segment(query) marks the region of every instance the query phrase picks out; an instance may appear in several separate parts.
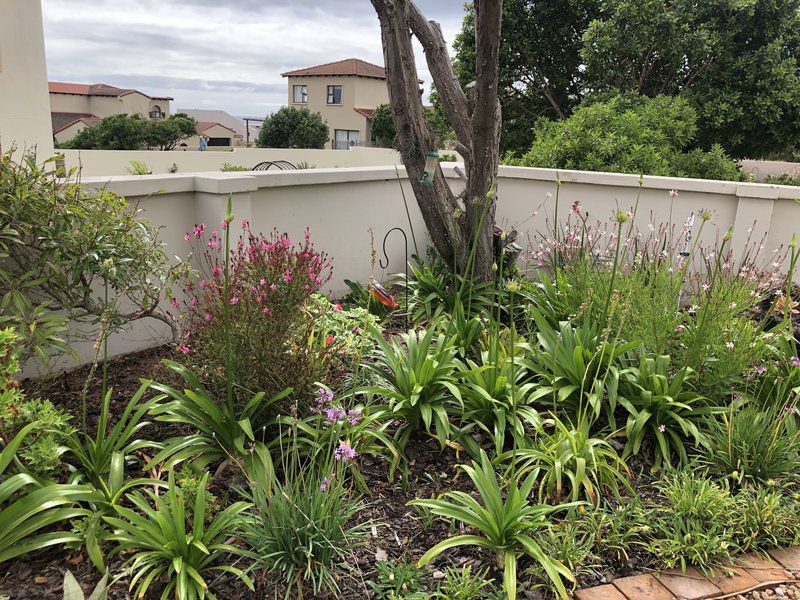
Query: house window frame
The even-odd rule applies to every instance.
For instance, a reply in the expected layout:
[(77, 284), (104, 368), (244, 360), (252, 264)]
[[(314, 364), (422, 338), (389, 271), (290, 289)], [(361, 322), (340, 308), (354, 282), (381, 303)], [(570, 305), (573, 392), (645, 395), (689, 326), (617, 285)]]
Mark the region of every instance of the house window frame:
[(159, 105), (153, 105), (150, 110), (150, 119), (159, 119), (164, 118), (165, 114)]
[[(292, 89), (292, 104), (307, 104), (308, 98), (307, 84), (293, 84)], [(298, 95), (297, 91), (299, 87), (301, 90), (300, 96), (302, 100), (297, 100)]]
[[(328, 84), (327, 87), (327, 105), (342, 105), (343, 97), (343, 84)], [(335, 91), (338, 87), (339, 95), (339, 101), (337, 102), (335, 101), (336, 97)]]

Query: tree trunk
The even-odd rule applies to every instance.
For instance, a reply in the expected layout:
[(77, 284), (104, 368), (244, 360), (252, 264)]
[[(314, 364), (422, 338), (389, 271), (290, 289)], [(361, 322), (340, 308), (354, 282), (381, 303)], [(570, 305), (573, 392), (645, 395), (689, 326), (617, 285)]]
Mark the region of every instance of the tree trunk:
[[(398, 148), (404, 163), (421, 212), (434, 246), (448, 264), (463, 272), (470, 268), (476, 279), (485, 280), (492, 276), (493, 240), (501, 115), (498, 91), (499, 54), (502, 8), (502, 0), (476, 0), (476, 81), (469, 100), (458, 84), (439, 24), (426, 19), (411, 0), (371, 0), (380, 21), (390, 103), (397, 133)], [(419, 182), (423, 176), (426, 152), (436, 149), (425, 116), (412, 45), (412, 33), (421, 44), (440, 99), (458, 140), (457, 148), (464, 159), (466, 183), (464, 194), (457, 197), (451, 190), (438, 165), (431, 186)], [(473, 245), (475, 249), (473, 264), (468, 263)]]

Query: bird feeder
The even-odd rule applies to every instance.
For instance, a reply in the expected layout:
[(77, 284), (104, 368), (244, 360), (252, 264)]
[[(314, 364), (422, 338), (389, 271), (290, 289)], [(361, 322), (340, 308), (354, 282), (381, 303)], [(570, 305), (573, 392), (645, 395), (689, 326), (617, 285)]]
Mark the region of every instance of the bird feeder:
[(432, 185), (436, 167), (440, 158), (438, 153), (434, 151), (430, 151), (426, 153), (426, 156), (425, 166), (422, 178), (420, 179), (420, 183), (428, 185)]

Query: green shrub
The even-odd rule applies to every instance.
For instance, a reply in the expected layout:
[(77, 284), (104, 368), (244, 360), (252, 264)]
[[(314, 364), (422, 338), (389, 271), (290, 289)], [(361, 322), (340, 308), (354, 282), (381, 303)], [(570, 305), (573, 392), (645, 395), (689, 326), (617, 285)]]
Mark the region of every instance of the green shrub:
[(343, 308), (341, 304), (333, 303), (324, 295), (317, 293), (310, 297), (307, 307), (307, 311), (313, 322), (313, 329), (317, 335), (326, 340), (328, 344), (334, 346), (337, 357), (347, 364), (356, 364), (367, 355), (373, 352), (375, 344), (368, 332), (374, 328), (379, 330), (378, 319), (363, 308)]
[(800, 431), (793, 425), (786, 407), (774, 406), (763, 409), (751, 404), (740, 407), (734, 402), (728, 411), (717, 418), (708, 419), (705, 424), (708, 441), (706, 450), (700, 454), (699, 459), (714, 475), (735, 485), (782, 482), (793, 480), (800, 474)]
[(432, 598), (439, 600), (460, 600), (501, 599), (501, 592), (495, 587), (493, 579), (488, 579), (488, 568), (473, 572), (471, 565), (466, 565), (460, 569), (454, 568), (446, 568), (444, 572), (445, 576)]
[(670, 360), (667, 355), (654, 358), (643, 358), (638, 366), (625, 369), (621, 378), (619, 404), (629, 413), (625, 427), (626, 444), (623, 456), (637, 455), (647, 432), (655, 438), (653, 470), (658, 470), (662, 464), (672, 466), (672, 454), (676, 453), (681, 463), (687, 462), (688, 456), (685, 448), (686, 438), (693, 440), (695, 447), (700, 446), (702, 439), (698, 421), (715, 410), (709, 407), (697, 406), (703, 398), (689, 388), (695, 374), (685, 366), (674, 373), (669, 369)]
[(697, 132), (697, 113), (684, 98), (667, 96), (626, 98), (618, 96), (605, 101), (582, 105), (567, 119), (559, 121), (541, 120), (534, 132), (535, 138), (529, 151), (520, 158), (508, 158), (506, 162), (523, 166), (594, 171), (606, 171), (652, 175), (732, 180), (744, 180), (744, 175), (736, 163), (717, 145), (709, 151), (689, 150)]
[[(578, 512), (570, 512), (564, 520), (551, 523), (540, 535), (539, 542), (545, 555), (561, 562), (577, 577), (590, 573), (592, 569), (597, 563), (598, 558), (594, 552), (595, 539), (592, 532), (580, 518)], [(525, 573), (532, 575), (553, 592), (556, 591), (545, 570), (536, 562)]]
[(441, 334), (434, 339), (434, 329), (417, 331), (411, 330), (402, 336), (403, 345), (394, 338), (389, 344), (376, 329), (371, 332), (379, 348), (375, 364), (370, 366), (386, 380), (387, 386), (366, 388), (369, 393), (387, 398), (391, 415), (401, 422), (394, 436), (398, 447), (403, 452), (410, 437), (423, 431), (434, 434), (443, 446), (451, 435), (450, 412), (455, 400), (458, 404), (462, 403), (460, 390), (457, 385), (457, 367), (456, 350), (452, 341)]
[(329, 138), (329, 127), (319, 113), (313, 113), (304, 108), (283, 107), (274, 113), (266, 117), (259, 132), (257, 143), (257, 147), (282, 148), (300, 148), (323, 149)]
[(340, 568), (341, 563), (354, 547), (362, 543), (367, 531), (367, 524), (351, 525), (350, 521), (362, 510), (362, 505), (342, 483), (342, 471), (330, 476), (331, 471), (312, 466), (293, 469), (290, 465), (285, 482), (276, 484), (273, 494), (265, 494), (262, 488), (254, 488), (251, 497), (254, 507), (251, 520), (244, 526), (244, 540), (249, 547), (248, 554), (253, 560), (252, 569), (261, 570), (274, 581), (275, 591), (284, 590), (284, 598), (304, 597), (304, 589), (310, 589), (312, 598), (328, 594), (336, 596), (340, 593), (338, 581), (343, 574)]
[(527, 555), (539, 564), (559, 598), (568, 597), (561, 577), (574, 581), (574, 577), (565, 565), (545, 553), (539, 541), (541, 533), (549, 524), (548, 517), (555, 512), (568, 509), (580, 503), (574, 503), (551, 506), (543, 504), (531, 504), (529, 499), (536, 480), (535, 472), (522, 481), (512, 479), (503, 490), (491, 463), (485, 452), (481, 452), (480, 464), (473, 461), (472, 466), (462, 465), (478, 491), (482, 504), (468, 494), (459, 491), (447, 492), (442, 500), (412, 500), (409, 505), (427, 507), (436, 515), (454, 519), (471, 526), (479, 533), (460, 535), (441, 541), (425, 553), (417, 562), (420, 566), (431, 561), (448, 548), (463, 546), (478, 546), (493, 552), (499, 568), (504, 571), (503, 587), (509, 598), (516, 598), (517, 582), (517, 559), (520, 554)]
[(205, 497), (208, 474), (202, 476), (201, 485), (195, 490), (196, 498), (191, 520), (187, 518), (185, 493), (175, 482), (174, 474), (170, 472), (166, 495), (160, 496), (148, 491), (147, 497), (135, 491), (127, 496), (133, 508), (117, 507), (118, 516), (104, 518), (116, 531), (109, 537), (118, 544), (111, 554), (130, 554), (123, 565), (130, 578), (129, 588), (138, 597), (144, 597), (153, 582), (165, 577), (166, 586), (162, 594), (163, 599), (171, 595), (189, 600), (215, 597), (209, 589), (209, 577), (221, 572), (229, 573), (242, 582), (253, 592), (254, 586), (250, 579), (241, 569), (225, 562), (228, 558), (241, 556), (243, 552), (229, 541), (240, 536), (247, 504), (243, 502), (234, 503), (218, 513), (207, 523), (205, 519)]
[[(326, 254), (315, 249), (307, 230), (301, 243), (293, 243), (287, 234), (255, 235), (243, 222), (243, 234), (235, 244), (225, 240), (234, 234), (228, 230), (207, 232), (204, 224), (195, 226), (193, 232), (185, 234), (198, 257), (199, 270), (186, 278), (184, 312), (188, 337), (178, 347), (185, 355), (185, 361), (215, 395), (228, 385), (224, 373), (228, 373), (240, 411), (257, 391), (273, 396), (290, 387), (295, 390), (295, 399), (302, 408), (312, 395), (315, 382), (325, 379), (339, 351), (337, 344), (318, 332), (308, 309), (312, 295), (331, 279), (331, 262)], [(275, 406), (286, 414), (290, 406)], [(226, 340), (235, 351), (227, 352)], [(230, 256), (226, 256), (226, 245), (230, 245)], [(172, 306), (182, 306), (176, 299)], [(253, 422), (254, 428), (264, 424)]]
[(737, 549), (734, 538), (736, 503), (730, 492), (708, 478), (706, 474), (690, 467), (667, 476), (657, 484), (665, 505), (659, 507), (647, 548), (660, 564), (666, 568), (680, 567), (684, 570), (690, 565), (707, 568), (729, 564)]
[(795, 500), (791, 500), (786, 496), (781, 494), (780, 490), (758, 487), (753, 490), (745, 489), (739, 492), (736, 497), (736, 510), (737, 520), (736, 533), (738, 545), (742, 552), (797, 545), (800, 541), (800, 504)]
[(374, 142), (381, 147), (390, 148), (394, 147), (396, 142), (396, 133), (393, 115), (389, 104), (381, 104), (375, 108), (371, 122), (371, 131)]
[(610, 490), (617, 495), (620, 482), (626, 487), (630, 487), (626, 477), (629, 472), (627, 467), (607, 438), (593, 437), (590, 432), (591, 422), (585, 414), (581, 414), (574, 423), (554, 416), (555, 430), (551, 433), (541, 433), (535, 441), (532, 448), (525, 448), (507, 453), (505, 457), (512, 458), (521, 472), (530, 472), (539, 480), (538, 495), (540, 503), (550, 498), (557, 503), (566, 498), (576, 501), (583, 497), (597, 505), (604, 490)]
[(376, 581), (367, 581), (377, 600), (427, 600), (431, 597), (425, 590), (423, 579), (423, 572), (413, 565), (404, 562), (386, 561), (379, 561), (375, 563), (376, 571)]
[[(0, 300), (0, 324), (14, 326), (21, 336), (22, 362), (34, 354), (45, 360), (51, 351), (71, 352), (64, 340), (65, 318), (114, 331), (137, 319), (154, 318), (175, 327), (175, 323), (159, 304), (174, 272), (163, 250), (157, 228), (145, 219), (121, 197), (105, 189), (87, 193), (73, 178), (55, 179), (52, 160), (38, 166), (32, 157), (16, 164), (9, 152), (0, 156), (0, 287), (4, 290)], [(3, 260), (10, 250), (15, 260)]]
[(247, 167), (239, 165), (235, 165), (227, 162), (225, 162), (220, 169), (220, 171), (225, 172), (241, 172), (250, 171), (251, 169)]

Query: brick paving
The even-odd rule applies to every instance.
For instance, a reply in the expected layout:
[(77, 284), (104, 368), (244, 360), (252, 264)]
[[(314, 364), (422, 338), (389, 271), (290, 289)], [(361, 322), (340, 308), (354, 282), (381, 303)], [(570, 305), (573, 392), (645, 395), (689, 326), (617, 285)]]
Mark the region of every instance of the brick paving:
[(743, 592), (756, 587), (774, 586), (795, 579), (800, 573), (791, 573), (800, 571), (800, 547), (771, 550), (768, 555), (749, 554), (738, 557), (735, 564), (727, 569), (719, 569), (707, 575), (692, 567), (687, 568), (685, 572), (675, 569), (652, 574), (644, 574), (616, 579), (610, 584), (579, 590), (574, 593), (575, 600), (706, 600)]

